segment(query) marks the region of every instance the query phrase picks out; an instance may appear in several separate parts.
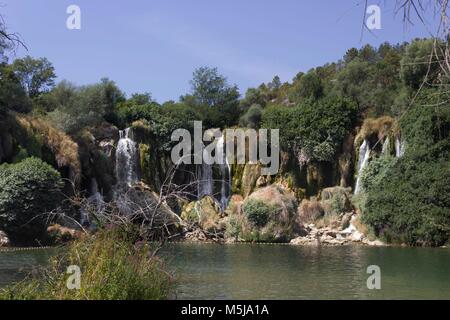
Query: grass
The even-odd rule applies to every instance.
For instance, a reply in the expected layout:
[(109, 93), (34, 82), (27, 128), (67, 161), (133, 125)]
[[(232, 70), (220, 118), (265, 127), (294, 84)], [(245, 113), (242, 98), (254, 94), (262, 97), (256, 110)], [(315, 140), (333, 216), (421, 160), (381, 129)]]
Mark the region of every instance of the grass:
[[(163, 260), (154, 255), (154, 248), (145, 242), (136, 242), (134, 238), (125, 233), (112, 229), (110, 230), (103, 230), (92, 236), (87, 236), (70, 244), (63, 253), (57, 255), (51, 259), (49, 266), (44, 268), (37, 276), (31, 276), (20, 282), (0, 290), (0, 300), (156, 300), (167, 299), (170, 295), (174, 286), (173, 277), (166, 271)], [(69, 290), (66, 283), (73, 274), (66, 273), (69, 265), (79, 266), (81, 270), (80, 288)]]

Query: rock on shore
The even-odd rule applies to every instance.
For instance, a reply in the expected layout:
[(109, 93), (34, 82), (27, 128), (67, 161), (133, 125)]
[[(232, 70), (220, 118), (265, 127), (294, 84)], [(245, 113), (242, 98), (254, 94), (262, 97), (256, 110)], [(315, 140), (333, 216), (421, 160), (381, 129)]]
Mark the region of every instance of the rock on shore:
[(10, 245), (10, 241), (8, 237), (5, 232), (4, 232), (0, 230), (0, 247), (8, 247)]

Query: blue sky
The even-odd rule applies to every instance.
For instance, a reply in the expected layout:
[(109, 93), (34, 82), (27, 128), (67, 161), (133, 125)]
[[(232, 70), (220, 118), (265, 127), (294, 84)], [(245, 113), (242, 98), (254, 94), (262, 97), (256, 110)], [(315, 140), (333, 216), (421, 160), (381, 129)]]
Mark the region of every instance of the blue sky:
[[(59, 80), (67, 79), (79, 85), (93, 83), (104, 77), (112, 79), (128, 94), (149, 91), (158, 102), (178, 99), (180, 95), (189, 92), (189, 81), (195, 68), (202, 66), (214, 66), (244, 93), (246, 89), (271, 80), (274, 75), (279, 75), (283, 81), (290, 81), (297, 72), (340, 59), (349, 47), (360, 47), (368, 42), (376, 46), (385, 41), (396, 43), (428, 35), (426, 28), (417, 21), (414, 27), (404, 29), (401, 12), (395, 15), (394, 0), (369, 0), (369, 4), (379, 4), (381, 8), (381, 30), (375, 30), (373, 35), (366, 31), (361, 42), (360, 36), (364, 6), (362, 0), (316, 0), (312, 1), (292, 0), (160, 0), (114, 0), (0, 0), (0, 10), (11, 31), (19, 32), (29, 48), (28, 52), (19, 49), (18, 56), (29, 54), (35, 57), (46, 57), (54, 64)], [(81, 10), (81, 30), (66, 29), (67, 7), (72, 4), (78, 5)], [(428, 24), (433, 25), (433, 14), (427, 17)]]

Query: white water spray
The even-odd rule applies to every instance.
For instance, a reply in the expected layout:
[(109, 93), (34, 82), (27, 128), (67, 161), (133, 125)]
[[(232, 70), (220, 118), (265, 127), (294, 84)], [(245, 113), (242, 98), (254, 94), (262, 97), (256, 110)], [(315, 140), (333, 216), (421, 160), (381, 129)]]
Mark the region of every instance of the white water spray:
[(116, 153), (116, 173), (117, 179), (119, 184), (126, 184), (129, 186), (138, 181), (137, 168), (137, 163), (138, 155), (136, 143), (133, 140), (132, 133), (129, 127), (127, 129), (119, 131), (120, 139), (117, 146)]
[(358, 194), (360, 192), (361, 186), (360, 187), (361, 180), (360, 182), (362, 170), (366, 167), (369, 161), (370, 153), (370, 146), (368, 141), (364, 140), (363, 144), (360, 146), (359, 151), (358, 171), (357, 176), (357, 180), (356, 182), (354, 194)]

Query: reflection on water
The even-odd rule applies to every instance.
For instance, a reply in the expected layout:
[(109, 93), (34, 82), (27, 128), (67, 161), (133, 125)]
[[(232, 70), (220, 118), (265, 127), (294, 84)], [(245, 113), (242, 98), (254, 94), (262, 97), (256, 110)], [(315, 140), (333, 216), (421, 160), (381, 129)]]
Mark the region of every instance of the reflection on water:
[[(169, 266), (176, 272), (178, 280), (177, 298), (182, 299), (422, 299), (450, 299), (450, 249), (415, 248), (375, 248), (358, 246), (334, 247), (304, 247), (277, 245), (253, 245), (249, 244), (231, 245), (197, 244), (169, 244), (161, 253), (167, 258)], [(54, 250), (39, 250), (35, 251), (0, 252), (0, 287), (23, 278), (24, 272), (33, 266), (45, 264)], [(381, 290), (369, 290), (366, 285), (367, 277), (366, 270), (369, 265), (378, 265), (381, 269)]]
[[(166, 248), (165, 253), (170, 259), (177, 272), (179, 285), (177, 298), (182, 299), (354, 299), (387, 299), (450, 298), (450, 249), (406, 248), (372, 248), (359, 246), (331, 247), (304, 247), (273, 245), (217, 245), (175, 244)], [(366, 285), (367, 277), (366, 270), (369, 265), (378, 265), (381, 269), (381, 290), (369, 290)]]
[(12, 282), (21, 280), (36, 267), (41, 266), (46, 264), (51, 256), (55, 251), (55, 249), (36, 249), (34, 250), (12, 251), (0, 251), (0, 287), (4, 286)]

